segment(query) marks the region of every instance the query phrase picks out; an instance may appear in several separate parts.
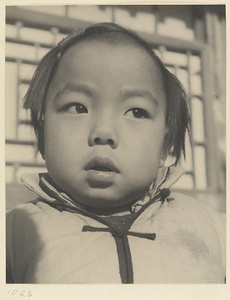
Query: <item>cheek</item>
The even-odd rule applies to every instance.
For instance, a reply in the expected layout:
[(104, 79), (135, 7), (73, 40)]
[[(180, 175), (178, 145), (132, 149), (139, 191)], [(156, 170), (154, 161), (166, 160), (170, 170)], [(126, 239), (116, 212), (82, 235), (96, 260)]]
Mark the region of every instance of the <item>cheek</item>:
[(160, 155), (160, 158), (163, 151), (163, 147), (165, 134), (165, 129), (164, 124), (160, 126), (146, 126), (145, 130), (141, 130), (140, 132), (136, 129), (135, 134), (130, 140), (130, 145), (132, 145), (133, 149), (133, 151), (135, 151), (137, 155), (141, 155), (142, 157), (145, 161), (149, 159), (157, 159)]
[(85, 144), (86, 140), (85, 132), (85, 128), (81, 128), (80, 130), (78, 125), (73, 122), (56, 118), (51, 118), (45, 122), (44, 127), (44, 132), (45, 150), (48, 151), (51, 149), (58, 148), (56, 149), (57, 151), (60, 146), (61, 150), (63, 147), (69, 150), (74, 149), (81, 146), (81, 145)]
[(45, 156), (46, 162), (51, 156), (52, 153), (55, 156), (59, 148), (57, 146), (59, 140), (58, 136), (60, 133), (60, 132), (53, 122), (50, 120), (47, 122), (45, 122), (44, 127), (44, 142)]
[(44, 123), (44, 141), (45, 143), (44, 150), (45, 155), (44, 156), (49, 173), (54, 177), (59, 176), (64, 176), (68, 177), (77, 169), (82, 168), (82, 166), (86, 152), (87, 145), (87, 141), (86, 128), (79, 130), (79, 126), (77, 126), (75, 122), (69, 121), (64, 121), (56, 118), (52, 116)]
[(69, 138), (70, 138), (65, 129), (61, 124), (51, 117), (52, 118), (47, 118), (47, 121), (45, 121), (44, 128), (44, 156), (47, 166), (49, 172), (51, 168), (52, 169), (58, 169), (60, 165), (62, 165), (63, 160), (68, 156), (68, 152), (70, 148), (72, 149), (69, 144), (70, 144)]
[(130, 167), (129, 172), (131, 172), (135, 178), (137, 178), (139, 182), (143, 182), (147, 184), (147, 185), (154, 181), (155, 178), (160, 165), (160, 161), (163, 155), (164, 130), (160, 130), (156, 131), (151, 128), (151, 130), (147, 130), (141, 134), (136, 134), (135, 138), (133, 138), (130, 144), (131, 145), (129, 153), (127, 157), (128, 164)]

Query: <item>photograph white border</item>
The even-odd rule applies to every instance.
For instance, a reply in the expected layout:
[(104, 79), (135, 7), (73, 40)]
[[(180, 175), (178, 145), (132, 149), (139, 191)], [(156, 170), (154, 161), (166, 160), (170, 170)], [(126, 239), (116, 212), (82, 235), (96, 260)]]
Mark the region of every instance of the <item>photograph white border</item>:
[[(0, 224), (0, 240), (1, 244), (0, 251), (0, 264), (1, 268), (0, 277), (0, 298), (8, 300), (13, 299), (55, 300), (62, 299), (72, 300), (73, 299), (81, 300), (88, 299), (98, 300), (109, 299), (123, 300), (128, 298), (133, 299), (157, 299), (166, 300), (168, 299), (187, 300), (191, 299), (196, 300), (208, 300), (217, 299), (226, 300), (230, 298), (230, 283), (229, 276), (230, 272), (229, 255), (229, 230), (227, 230), (227, 237), (228, 242), (227, 249), (227, 280), (226, 284), (199, 284), (195, 285), (189, 284), (169, 284), (123, 285), (68, 285), (50, 284), (44, 285), (38, 284), (34, 285), (30, 284), (5, 284), (5, 183), (4, 179), (5, 167), (5, 156), (4, 151), (5, 147), (4, 120), (4, 77), (5, 55), (4, 41), (5, 39), (5, 6), (42, 5), (75, 5), (79, 4), (88, 5), (96, 5), (137, 4), (141, 5), (145, 4), (154, 5), (181, 4), (185, 5), (194, 4), (199, 5), (226, 4), (227, 38), (227, 57), (229, 54), (229, 32), (228, 27), (230, 27), (229, 20), (230, 12), (229, 7), (230, 1), (169, 1), (123, 1), (119, 0), (115, 1), (84, 1), (68, 0), (64, 1), (46, 0), (2, 0), (0, 4), (0, 99), (0, 176), (0, 197), (1, 201), (0, 208), (1, 213)], [(227, 87), (227, 120), (229, 121), (229, 90)], [(227, 199), (227, 229), (229, 228), (229, 207), (228, 203), (229, 199)], [(25, 291), (23, 295), (18, 294), (13, 296), (12, 290)], [(227, 58), (227, 81), (229, 83), (229, 62)], [(229, 142), (227, 138), (227, 149), (226, 153), (229, 153)], [(229, 134), (229, 122), (227, 124), (227, 137)], [(229, 170), (229, 160), (227, 157), (227, 170)], [(227, 195), (229, 195), (229, 184), (227, 187)]]

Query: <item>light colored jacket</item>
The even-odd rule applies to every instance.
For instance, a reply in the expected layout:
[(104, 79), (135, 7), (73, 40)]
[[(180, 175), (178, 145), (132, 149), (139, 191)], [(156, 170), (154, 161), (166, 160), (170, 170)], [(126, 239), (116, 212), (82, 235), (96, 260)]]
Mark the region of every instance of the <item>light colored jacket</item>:
[(144, 198), (135, 203), (132, 209), (132, 213), (127, 218), (122, 216), (106, 218), (88, 212), (74, 203), (67, 195), (59, 192), (52, 184), (47, 174), (37, 175), (24, 175), (23, 181), (27, 187), (36, 192), (40, 196), (36, 200), (19, 206), (7, 213), (7, 269), (9, 276), (9, 282), (22, 283), (87, 283), (91, 284), (100, 283), (224, 283), (225, 277), (225, 225), (220, 215), (209, 206), (185, 195), (173, 193), (167, 194), (169, 188), (181, 175), (181, 171), (176, 171), (172, 168), (161, 168), (156, 181)]

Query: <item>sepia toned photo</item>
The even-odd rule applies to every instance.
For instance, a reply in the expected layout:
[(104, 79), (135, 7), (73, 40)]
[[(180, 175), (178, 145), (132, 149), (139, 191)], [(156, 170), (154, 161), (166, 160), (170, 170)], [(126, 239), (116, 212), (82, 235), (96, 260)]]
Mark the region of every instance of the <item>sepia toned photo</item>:
[(131, 5), (71, 5), (5, 6), (5, 133), (6, 233), (6, 284), (226, 284), (226, 67), (226, 5)]

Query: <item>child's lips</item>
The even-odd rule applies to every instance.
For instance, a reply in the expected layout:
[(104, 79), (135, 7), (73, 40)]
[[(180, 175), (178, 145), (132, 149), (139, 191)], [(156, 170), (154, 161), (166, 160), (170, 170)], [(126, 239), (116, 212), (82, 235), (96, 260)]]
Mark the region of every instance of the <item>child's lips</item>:
[(118, 168), (115, 165), (110, 158), (97, 156), (98, 157), (95, 157), (86, 164), (85, 169), (87, 175), (87, 179), (90, 185), (90, 186), (100, 188), (105, 188), (110, 186), (114, 181), (117, 176), (120, 172)]
[(119, 169), (118, 169), (110, 158), (106, 157), (96, 156), (86, 164), (85, 169), (86, 171), (91, 170), (93, 170), (101, 172), (111, 172), (120, 173)]

